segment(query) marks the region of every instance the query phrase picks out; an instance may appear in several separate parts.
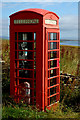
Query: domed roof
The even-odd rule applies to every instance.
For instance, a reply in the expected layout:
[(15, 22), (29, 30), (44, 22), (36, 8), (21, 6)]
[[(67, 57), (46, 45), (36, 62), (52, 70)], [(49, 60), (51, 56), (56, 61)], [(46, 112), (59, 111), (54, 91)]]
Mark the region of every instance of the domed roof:
[(48, 10), (36, 8), (31, 8), (29, 9), (25, 9), (17, 12), (11, 15), (10, 16), (10, 17), (16, 14), (21, 12), (25, 12), (29, 11), (37, 13), (43, 15), (43, 16), (47, 14), (48, 13), (52, 13), (53, 14), (58, 18), (60, 18), (56, 15), (57, 14)]

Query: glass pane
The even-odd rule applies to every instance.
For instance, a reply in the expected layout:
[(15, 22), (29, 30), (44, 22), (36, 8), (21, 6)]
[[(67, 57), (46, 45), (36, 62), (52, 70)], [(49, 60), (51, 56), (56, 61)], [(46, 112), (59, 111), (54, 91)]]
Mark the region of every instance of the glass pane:
[(53, 40), (53, 33), (50, 33), (50, 40)]
[(36, 50), (36, 42), (34, 42), (34, 50)]
[(34, 88), (36, 88), (36, 80), (34, 80)]
[(57, 84), (57, 78), (52, 78), (54, 79), (50, 79), (50, 86), (52, 86), (56, 84)]
[(54, 70), (50, 70), (50, 77), (53, 77), (59, 75), (59, 69), (52, 69)]
[(36, 69), (36, 61), (34, 61), (34, 69)]
[(31, 42), (19, 42), (18, 45), (18, 49), (21, 50), (33, 50), (33, 43)]
[(57, 102), (56, 101), (56, 96), (54, 96), (50, 98), (50, 104)]
[(50, 68), (57, 67), (57, 60), (53, 60), (55, 61), (51, 61), (50, 64)]
[(56, 40), (57, 40), (57, 33), (53, 33), (53, 39)]
[(34, 71), (34, 78), (36, 78), (36, 71)]
[[(25, 95), (25, 96), (27, 95), (27, 96), (30, 95), (30, 89), (25, 88), (26, 87), (30, 88), (30, 83), (27, 82), (22, 82), (20, 85), (21, 86), (23, 87), (20, 89), (20, 94)], [(23, 88), (24, 87), (24, 88)]]
[(17, 61), (15, 61), (15, 68), (17, 68)]
[(15, 53), (15, 59), (17, 59), (17, 50)]
[(18, 35), (18, 40), (23, 40), (23, 37), (21, 32), (19, 32)]
[(57, 40), (57, 33), (50, 33), (50, 40)]
[(19, 70), (19, 77), (26, 78), (33, 78), (33, 71), (27, 70)]
[(33, 61), (21, 61), (20, 59), (19, 64), (19, 68), (24, 68), (29, 69), (33, 69)]
[(60, 58), (59, 57), (59, 51), (50, 51), (52, 52), (48, 52), (48, 59)]
[[(36, 97), (36, 90), (34, 88), (34, 97)], [(35, 88), (36, 88), (36, 87), (35, 86)]]
[(22, 34), (23, 40), (27, 40), (27, 35), (28, 34), (24, 33)]
[(33, 36), (32, 32), (19, 32), (18, 35), (18, 40), (33, 40)]
[(15, 50), (17, 50), (17, 42), (15, 42)]
[(36, 33), (34, 33), (34, 40), (36, 40)]
[(48, 50), (50, 50), (50, 43), (48, 41)]
[(50, 95), (52, 95), (56, 93), (56, 87), (54, 87), (50, 89)]
[(50, 77), (53, 77), (54, 75), (54, 70), (51, 70), (50, 73)]
[(48, 43), (48, 50), (58, 49), (57, 46), (57, 42), (52, 42)]
[[(34, 92), (35, 91), (31, 90), (30, 97), (35, 97), (33, 96)], [(29, 104), (33, 104), (33, 103), (31, 98), (31, 103)], [(32, 86), (32, 88), (33, 88), (33, 87)]]
[(48, 105), (50, 105), (49, 100), (50, 102), (50, 98), (48, 98)]
[[(48, 64), (48, 68), (52, 68), (57, 67), (57, 60), (52, 60), (54, 61), (49, 61)], [(49, 64), (50, 64), (50, 65), (49, 66)]]
[(15, 40), (17, 40), (17, 32), (15, 32)]
[(48, 52), (48, 59), (52, 59), (57, 58), (57, 51), (50, 51), (52, 52)]
[(34, 52), (34, 60), (36, 60), (36, 52)]
[(23, 51), (19, 51), (19, 59), (30, 59), (28, 60), (33, 59), (33, 55), (35, 52)]
[(58, 78), (53, 78), (49, 80), (48, 81), (48, 87), (55, 85), (59, 83), (59, 78), (57, 77)]

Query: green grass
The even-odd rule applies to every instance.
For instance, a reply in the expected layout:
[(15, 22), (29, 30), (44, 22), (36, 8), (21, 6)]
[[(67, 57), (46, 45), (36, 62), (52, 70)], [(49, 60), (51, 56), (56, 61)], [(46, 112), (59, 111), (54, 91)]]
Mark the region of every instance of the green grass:
[(2, 113), (3, 111), (2, 117), (3, 119), (2, 120), (10, 118), (14, 118), (15, 120), (15, 118), (19, 119), (19, 118), (28, 120), (26, 119), (30, 118), (37, 119), (41, 118), (40, 119), (45, 118), (49, 119), (47, 118), (79, 118), (79, 113), (76, 113), (74, 112), (69, 108), (67, 106), (63, 112), (63, 107), (59, 108), (58, 108), (54, 111), (53, 109), (49, 110), (46, 109), (46, 112), (41, 111), (39, 112), (36, 108), (34, 109), (33, 110), (31, 106), (25, 107), (27, 106), (21, 107), (20, 107), (17, 105), (13, 106), (15, 107), (10, 106), (6, 107), (3, 106), (3, 110)]
[(60, 70), (64, 72), (62, 73), (66, 73), (71, 74), (76, 76), (80, 76), (80, 66), (79, 68), (80, 64), (80, 47), (76, 46), (65, 46), (67, 45), (63, 46), (64, 45), (60, 46)]

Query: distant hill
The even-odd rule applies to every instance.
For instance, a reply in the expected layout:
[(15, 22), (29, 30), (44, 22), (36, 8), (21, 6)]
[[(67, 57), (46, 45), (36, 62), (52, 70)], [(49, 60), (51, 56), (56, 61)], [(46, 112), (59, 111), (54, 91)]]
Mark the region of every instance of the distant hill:
[(0, 39), (6, 40), (4, 39), (9, 40), (9, 37), (5, 36), (0, 36)]
[(60, 41), (77, 41), (79, 40), (74, 40), (64, 39), (60, 39)]

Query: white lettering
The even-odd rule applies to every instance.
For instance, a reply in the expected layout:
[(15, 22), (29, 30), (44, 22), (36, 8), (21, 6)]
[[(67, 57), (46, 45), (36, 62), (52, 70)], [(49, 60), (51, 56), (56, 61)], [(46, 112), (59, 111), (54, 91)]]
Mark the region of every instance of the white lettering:
[(32, 24), (39, 23), (39, 19), (26, 19), (20, 20), (21, 19), (17, 20), (14, 20), (14, 24)]
[(45, 24), (50, 24), (57, 25), (57, 21), (55, 20), (45, 19)]

